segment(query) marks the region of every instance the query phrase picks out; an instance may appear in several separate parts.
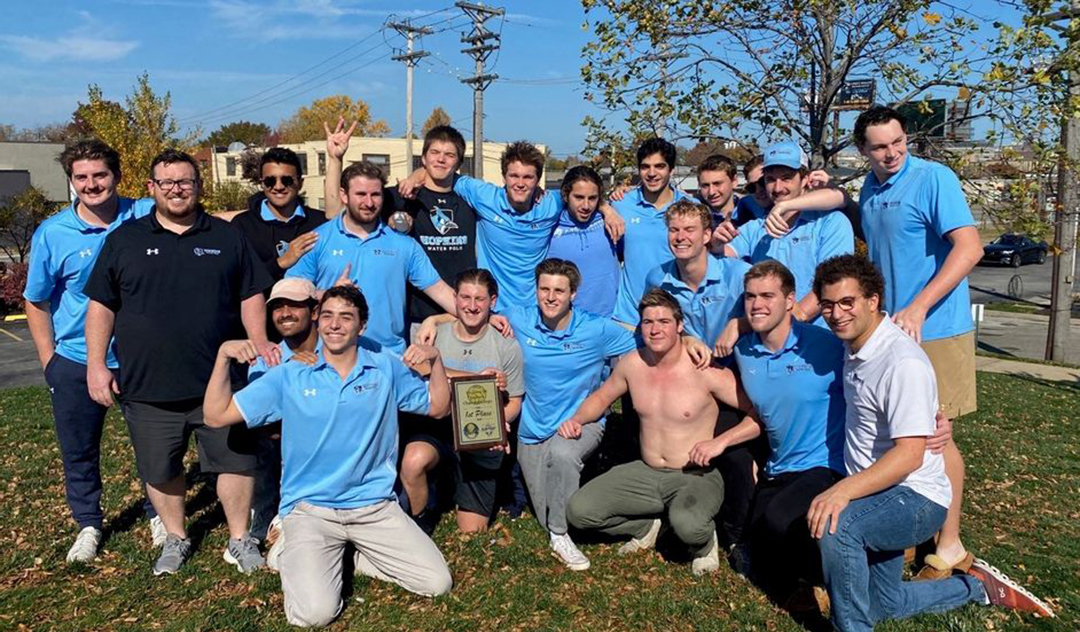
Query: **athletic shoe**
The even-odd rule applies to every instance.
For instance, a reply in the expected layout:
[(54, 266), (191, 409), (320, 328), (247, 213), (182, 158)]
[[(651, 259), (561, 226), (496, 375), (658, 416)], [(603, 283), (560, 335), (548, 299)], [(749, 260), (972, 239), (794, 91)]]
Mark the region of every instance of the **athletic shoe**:
[(622, 545), (618, 550), (619, 555), (627, 555), (654, 548), (660, 532), (662, 523), (660, 519), (655, 519), (652, 523), (647, 533), (640, 538), (634, 538)]
[(155, 516), (149, 520), (150, 527), (152, 546), (156, 548), (160, 548), (164, 545), (168, 535), (168, 532), (159, 516)]
[(102, 530), (92, 526), (88, 526), (80, 530), (72, 546), (67, 553), (66, 560), (69, 563), (90, 563), (95, 559), (102, 536)]
[(692, 562), (692, 571), (694, 575), (699, 576), (718, 571), (720, 566), (719, 555), (719, 546), (717, 536), (715, 530), (712, 536), (711, 547), (707, 553), (695, 558)]
[(170, 533), (167, 536), (160, 555), (153, 567), (153, 575), (158, 576), (165, 574), (175, 574), (188, 558), (191, 552), (191, 543), (190, 539), (180, 537)]
[(979, 580), (982, 584), (990, 604), (1021, 611), (1033, 613), (1037, 616), (1051, 618), (1056, 617), (1049, 606), (997, 569), (981, 559), (976, 559), (967, 573)]
[(265, 560), (259, 551), (257, 540), (247, 533), (240, 538), (231, 538), (223, 554), (223, 560), (235, 566), (243, 573), (250, 573), (265, 566)]
[(550, 544), (551, 548), (562, 561), (573, 571), (582, 571), (587, 570), (590, 566), (590, 562), (586, 556), (578, 549), (568, 534), (557, 535), (552, 533), (550, 537)]

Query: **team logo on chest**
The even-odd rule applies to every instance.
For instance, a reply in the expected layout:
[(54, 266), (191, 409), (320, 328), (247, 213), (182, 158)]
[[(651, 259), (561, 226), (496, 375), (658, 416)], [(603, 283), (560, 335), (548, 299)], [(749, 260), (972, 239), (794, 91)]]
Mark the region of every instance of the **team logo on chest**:
[[(452, 209), (448, 209), (436, 206), (432, 208), (429, 214), (433, 225), (440, 235), (446, 235), (448, 231), (459, 229), (459, 225), (454, 220), (454, 213)], [(444, 203), (446, 200), (439, 200), (440, 203)]]
[(216, 256), (221, 254), (221, 249), (215, 249), (195, 247), (193, 251), (196, 256), (201, 257), (205, 255), (209, 255)]

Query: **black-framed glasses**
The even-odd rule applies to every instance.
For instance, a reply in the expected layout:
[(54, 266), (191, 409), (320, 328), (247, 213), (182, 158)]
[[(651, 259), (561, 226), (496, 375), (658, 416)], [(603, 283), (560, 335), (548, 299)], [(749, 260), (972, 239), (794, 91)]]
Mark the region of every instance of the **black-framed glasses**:
[(275, 188), (280, 180), (281, 186), (287, 188), (291, 188), (296, 184), (296, 180), (293, 176), (287, 175), (281, 176), (267, 176), (262, 179), (262, 184), (265, 188), (270, 189)]
[(848, 296), (835, 301), (819, 300), (819, 306), (822, 314), (831, 314), (837, 306), (843, 311), (848, 312), (852, 311), (856, 303), (858, 297), (854, 296)]
[(182, 179), (178, 180), (166, 179), (153, 179), (155, 186), (166, 192), (170, 191), (177, 187), (184, 191), (190, 191), (194, 188), (196, 181), (195, 179)]

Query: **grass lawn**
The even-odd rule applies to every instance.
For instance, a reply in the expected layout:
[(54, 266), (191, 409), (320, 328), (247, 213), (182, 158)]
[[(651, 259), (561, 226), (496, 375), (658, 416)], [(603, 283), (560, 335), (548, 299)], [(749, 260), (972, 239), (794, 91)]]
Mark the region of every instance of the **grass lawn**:
[[(278, 577), (268, 571), (245, 577), (225, 567), (220, 554), (228, 536), (209, 490), (196, 488), (190, 500), (196, 553), (179, 575), (155, 579), (149, 571), (153, 558), (126, 433), (116, 412), (111, 414), (104, 441), (105, 502), (108, 534), (100, 557), (93, 565), (68, 567), (63, 560), (74, 533), (63, 497), (61, 465), (52, 429), (47, 391), (42, 388), (0, 390), (0, 626), (0, 630), (286, 630)], [(586, 546), (594, 567), (583, 574), (567, 571), (547, 552), (545, 535), (532, 519), (501, 520), (494, 531), (475, 537), (459, 536), (445, 518), (435, 536), (454, 573), (456, 585), (450, 596), (434, 600), (413, 596), (396, 587), (358, 577), (351, 584), (343, 617), (330, 629), (399, 630), (806, 630), (724, 566), (719, 574), (705, 579), (692, 578), (688, 564), (666, 562), (654, 552), (627, 559), (617, 558), (613, 544)], [(1080, 387), (979, 373), (980, 412), (958, 421), (956, 433), (968, 465), (965, 534), (968, 546), (1046, 599), (1060, 613), (1057, 620), (1043, 620), (973, 605), (946, 615), (930, 615), (878, 627), (888, 631), (1080, 630), (1080, 443), (1077, 439)], [(828, 629), (810, 621), (809, 629)]]

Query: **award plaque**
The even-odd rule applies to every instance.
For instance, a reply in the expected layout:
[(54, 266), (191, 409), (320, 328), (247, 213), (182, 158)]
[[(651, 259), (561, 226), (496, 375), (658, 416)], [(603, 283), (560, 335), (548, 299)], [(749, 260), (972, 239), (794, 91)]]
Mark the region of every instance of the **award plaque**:
[(492, 376), (452, 377), (450, 381), (454, 440), (455, 451), (468, 451), (484, 449), (505, 444), (507, 440), (501, 394), (496, 384), (496, 378)]

